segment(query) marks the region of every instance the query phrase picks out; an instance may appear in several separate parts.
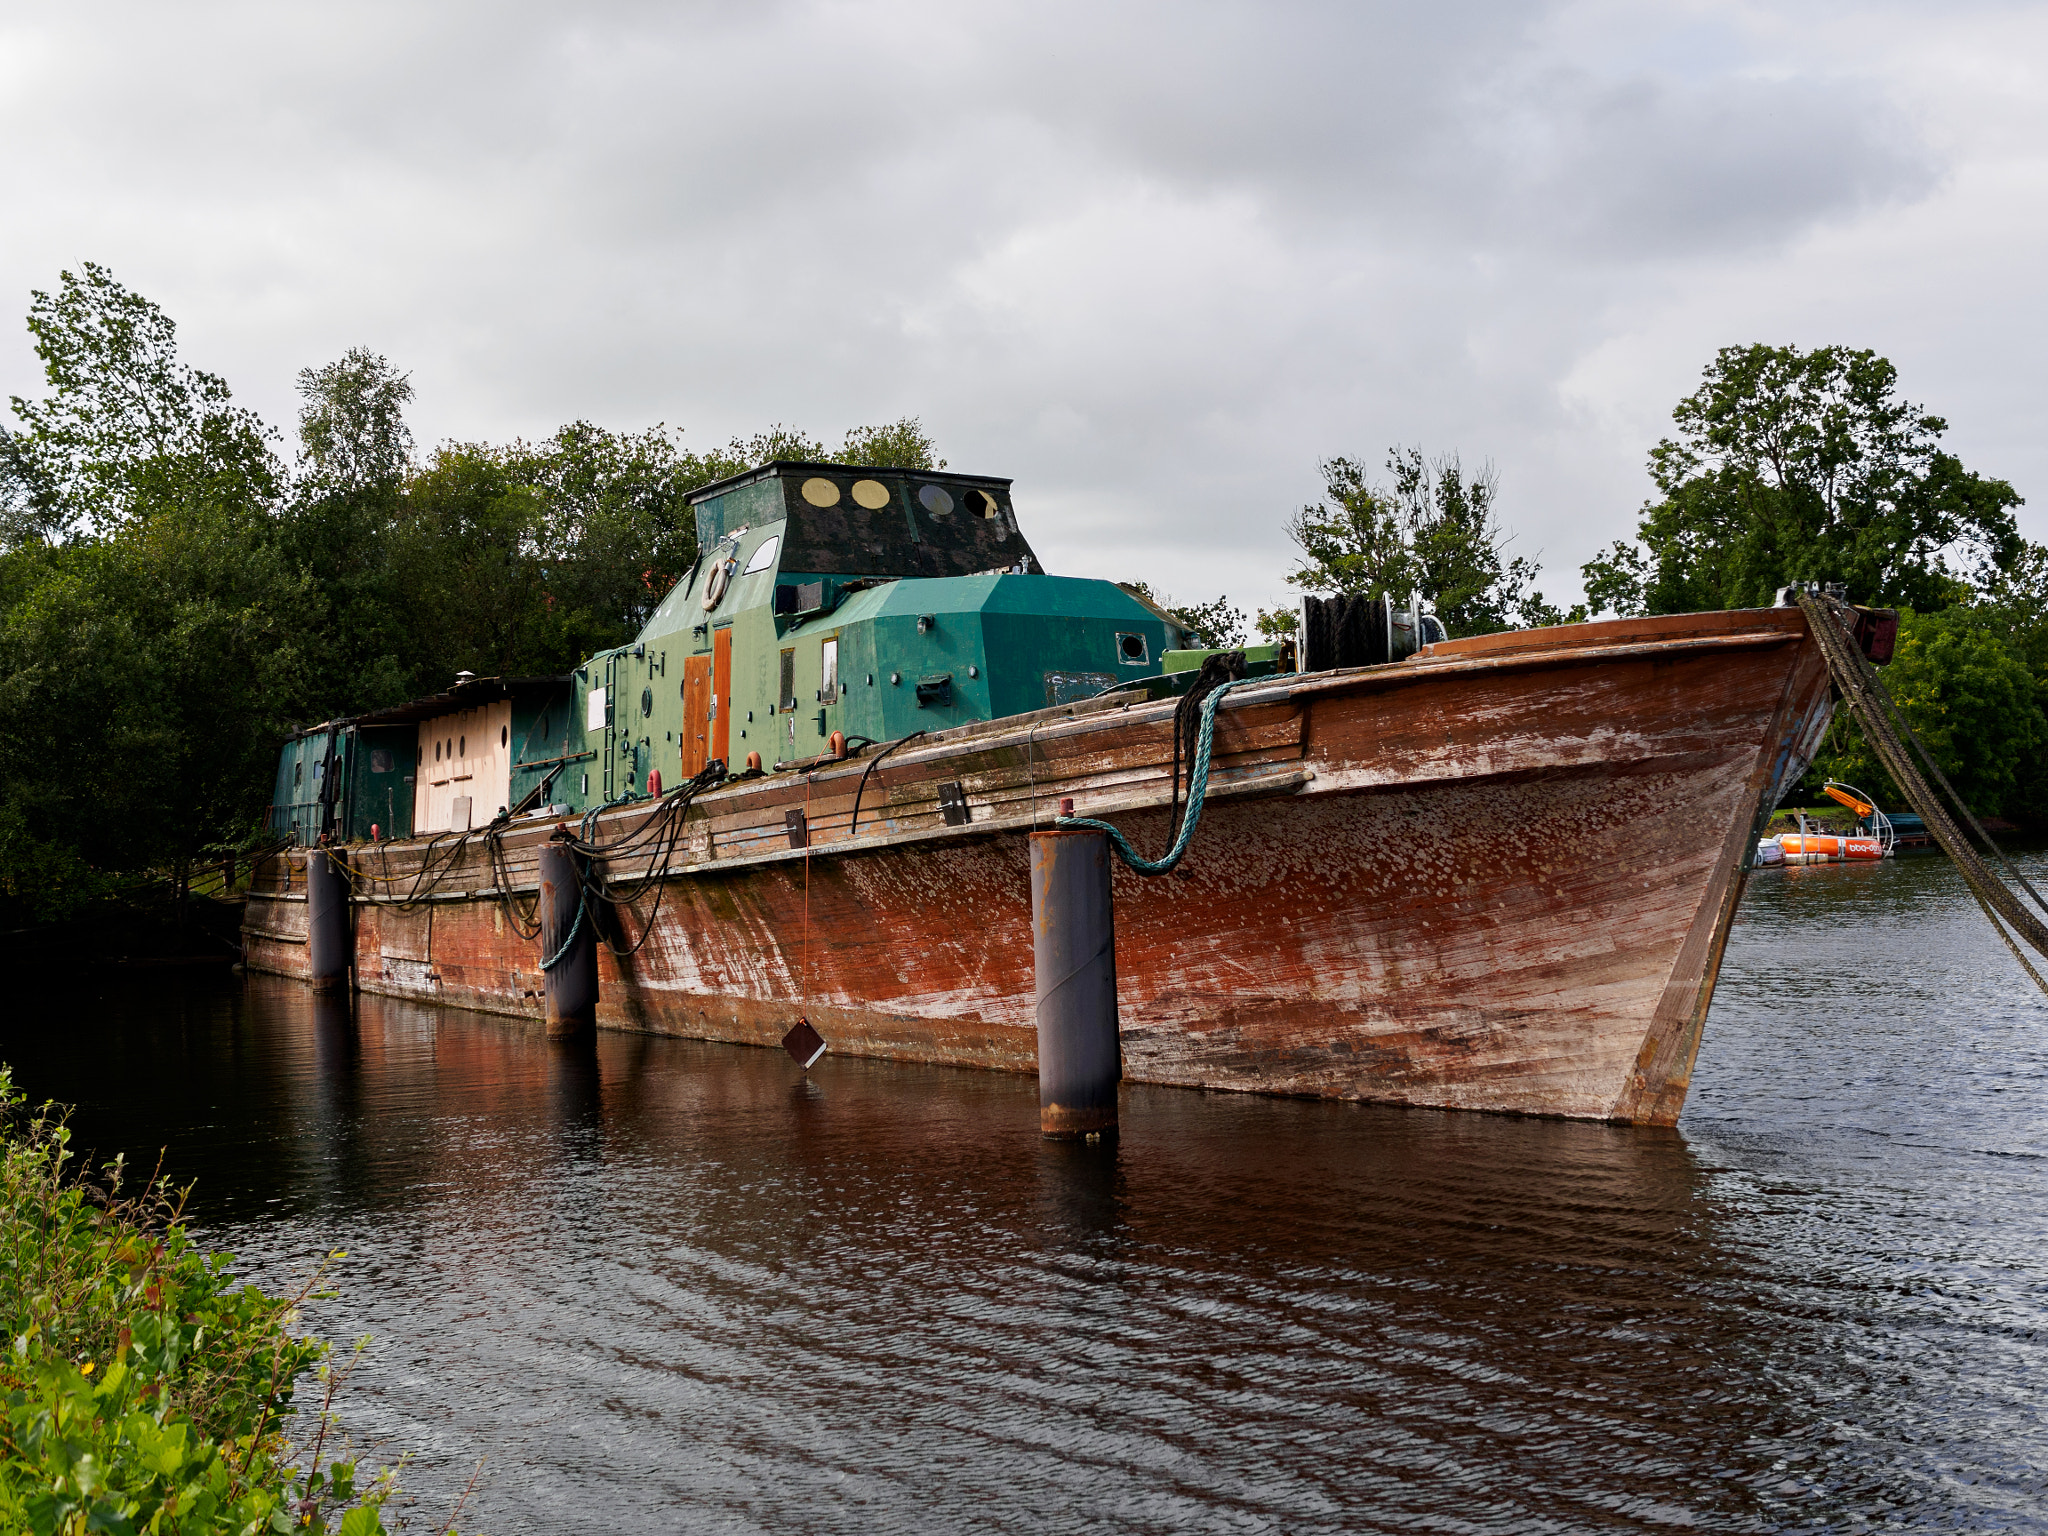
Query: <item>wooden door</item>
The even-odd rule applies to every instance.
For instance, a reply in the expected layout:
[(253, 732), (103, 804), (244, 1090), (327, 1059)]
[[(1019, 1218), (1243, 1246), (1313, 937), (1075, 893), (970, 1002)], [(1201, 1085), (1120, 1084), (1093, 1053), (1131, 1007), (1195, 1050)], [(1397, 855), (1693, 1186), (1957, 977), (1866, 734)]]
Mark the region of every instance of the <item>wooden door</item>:
[(710, 656), (686, 657), (683, 684), (683, 726), (681, 746), (682, 775), (687, 780), (702, 772), (709, 758), (709, 744), (712, 665)]
[(709, 759), (729, 763), (731, 688), (731, 630), (728, 626), (715, 630), (712, 668), (710, 738)]

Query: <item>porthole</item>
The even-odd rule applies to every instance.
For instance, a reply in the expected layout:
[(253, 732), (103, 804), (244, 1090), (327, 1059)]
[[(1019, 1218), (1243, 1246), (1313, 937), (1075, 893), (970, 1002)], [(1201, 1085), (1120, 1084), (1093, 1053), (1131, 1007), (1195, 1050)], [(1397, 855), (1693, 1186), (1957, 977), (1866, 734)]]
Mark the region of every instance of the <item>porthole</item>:
[(995, 497), (986, 491), (977, 489), (967, 493), (967, 504), (969, 511), (977, 514), (986, 519), (997, 519), (1000, 515), (1000, 506)]
[(654, 701), (651, 687), (645, 687), (643, 691), (641, 701), (643, 717), (651, 716)]
[(456, 756), (466, 756), (466, 735), (459, 738), (458, 748)]
[(859, 506), (869, 510), (878, 510), (887, 506), (891, 494), (884, 484), (872, 479), (864, 479), (855, 482), (851, 488), (852, 497)]
[(501, 726), (501, 749), (509, 744), (509, 726)]
[(943, 519), (951, 516), (954, 509), (953, 498), (944, 488), (934, 485), (925, 485), (918, 493), (918, 502), (935, 518)]
[(442, 743), (438, 741), (435, 744), (435, 761), (438, 762), (442, 760)]
[(801, 494), (808, 503), (819, 508), (829, 508), (837, 505), (841, 498), (840, 488), (834, 481), (821, 477), (812, 477), (804, 482), (801, 488)]
[(1147, 661), (1149, 652), (1146, 639), (1142, 634), (1132, 633), (1118, 633), (1117, 638), (1119, 658), (1122, 663), (1128, 665), (1138, 665)]

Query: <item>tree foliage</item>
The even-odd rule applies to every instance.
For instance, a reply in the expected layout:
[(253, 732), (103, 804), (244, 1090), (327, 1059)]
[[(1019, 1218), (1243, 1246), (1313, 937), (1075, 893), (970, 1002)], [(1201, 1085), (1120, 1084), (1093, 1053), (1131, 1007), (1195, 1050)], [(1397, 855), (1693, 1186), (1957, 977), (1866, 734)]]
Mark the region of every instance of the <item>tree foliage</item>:
[[(626, 433), (575, 420), (541, 442), (443, 443), (420, 455), (406, 419), (414, 388), (390, 360), (361, 347), (298, 374), (297, 452), (288, 467), (273, 450), (278, 435), (234, 401), (225, 381), (182, 360), (170, 317), (90, 263), (33, 300), (29, 320), (48, 390), (12, 403), (19, 430), (0, 429), (0, 903), (18, 918), (56, 918), (110, 888), (109, 872), (168, 867), (249, 837), (266, 804), (278, 738), (293, 726), (399, 702), (444, 688), (461, 669), (484, 675), (563, 672), (597, 649), (627, 643), (698, 553), (691, 491), (772, 458), (833, 461), (823, 441), (782, 424), (700, 454), (667, 426)], [(944, 466), (918, 419), (852, 429), (837, 460), (918, 468)]]
[(1373, 481), (1360, 461), (1339, 456), (1321, 465), (1327, 500), (1304, 507), (1288, 520), (1287, 531), (1304, 556), (1287, 580), (1310, 591), (1378, 595), (1404, 602), (1412, 592), (1431, 599), (1451, 635), (1471, 635), (1568, 622), (1584, 616), (1582, 611), (1562, 612), (1533, 587), (1540, 567), (1530, 558), (1505, 554), (1510, 539), (1495, 513), (1499, 478), (1490, 463), (1468, 475), (1455, 452), (1430, 460), (1418, 448), (1394, 448), (1385, 462), (1391, 482)]
[[(2043, 677), (2016, 652), (1989, 612), (1960, 605), (1934, 614), (1904, 614), (1893, 660), (1884, 675), (1885, 684), (1903, 714), (1965, 801), (1981, 816), (2025, 815), (2041, 782), (2040, 757), (2048, 742), (2048, 721), (2042, 714)], [(1882, 804), (1900, 806), (1904, 800), (1848, 711), (1839, 709), (1815, 766), (1816, 776), (1846, 781), (1878, 795)]]
[(1230, 603), (1226, 593), (1208, 602), (1178, 604), (1155, 593), (1148, 583), (1126, 582), (1119, 585), (1159, 614), (1177, 624), (1186, 632), (1189, 644), (1197, 647), (1223, 649), (1234, 648), (1244, 644), (1246, 614)]
[(1651, 450), (1648, 467), (1661, 499), (1644, 507), (1636, 543), (1620, 543), (1584, 567), (1588, 596), (1596, 610), (1661, 613), (1767, 605), (1778, 587), (1797, 580), (1842, 582), (1857, 602), (1932, 611), (1963, 599), (2012, 563), (2022, 548), (2012, 512), (2022, 502), (2009, 484), (1971, 472), (1938, 445), (1948, 423), (1899, 397), (1893, 364), (1867, 350), (1750, 345), (1721, 348), (1698, 389), (1672, 413), (1678, 431)]
[(947, 462), (938, 456), (936, 446), (917, 417), (906, 417), (883, 425), (856, 428), (848, 432), (836, 461), (849, 465), (920, 470), (944, 470)]
[(13, 412), (25, 428), (16, 447), (38, 530), (52, 536), (78, 527), (101, 533), (190, 498), (259, 506), (278, 494), (281, 470), (268, 445), (276, 436), (252, 412), (234, 405), (225, 379), (182, 362), (177, 355), (174, 324), (158, 307), (119, 284), (106, 268), (87, 262), (78, 274), (63, 272), (57, 295), (34, 291), (28, 323), (51, 393), (40, 401), (11, 397)]

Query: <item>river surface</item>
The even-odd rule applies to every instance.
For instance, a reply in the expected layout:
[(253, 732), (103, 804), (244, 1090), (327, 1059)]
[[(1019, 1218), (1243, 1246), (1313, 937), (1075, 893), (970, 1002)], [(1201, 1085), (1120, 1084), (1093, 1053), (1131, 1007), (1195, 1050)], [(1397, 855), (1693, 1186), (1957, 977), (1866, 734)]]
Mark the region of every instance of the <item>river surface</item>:
[(826, 1058), (806, 1081), (780, 1052), (611, 1035), (564, 1050), (509, 1022), (361, 997), (352, 1016), (288, 983), (151, 976), (8, 1011), (0, 1043), (30, 1093), (74, 1102), (81, 1143), (155, 1158), (193, 1189), (195, 1223), (257, 1280), (282, 1286), (332, 1248), (339, 1295), (312, 1316), (330, 1337), (372, 1336), (340, 1409), (371, 1458), (409, 1453), (416, 1529), (442, 1519), (483, 1457), (465, 1531), (1173, 1531), (2048, 1530), (2048, 1011), (1939, 857), (1883, 865), (1757, 872), (1744, 899), (1681, 1130), (1671, 1132), (1128, 1088), (1115, 1149), (1041, 1143), (1032, 1079)]

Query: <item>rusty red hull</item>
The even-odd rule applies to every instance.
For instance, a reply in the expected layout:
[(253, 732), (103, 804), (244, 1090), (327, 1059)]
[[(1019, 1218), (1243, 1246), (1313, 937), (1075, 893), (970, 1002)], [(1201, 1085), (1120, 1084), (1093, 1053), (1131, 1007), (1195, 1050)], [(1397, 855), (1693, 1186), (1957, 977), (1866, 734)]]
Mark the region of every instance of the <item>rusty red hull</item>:
[[(1214, 789), (1191, 856), (1171, 877), (1115, 876), (1119, 999), (1127, 1076), (1155, 1083), (1670, 1125), (1682, 1107), (1725, 940), (1761, 821), (1812, 753), (1830, 709), (1826, 668), (1796, 608), (1576, 626), (1441, 645), (1398, 665), (1289, 678), (1233, 692), (1220, 712)], [(601, 952), (598, 1026), (773, 1046), (801, 1010), (839, 1052), (1020, 1071), (1035, 1068), (1027, 835), (1066, 795), (1152, 849), (1165, 844), (1172, 704), (1082, 706), (956, 732), (894, 755), (871, 779), (849, 836), (859, 763), (741, 784), (700, 799), (662, 877), (618, 917), (626, 959)], [(540, 944), (521, 932), (545, 826), (459, 847), (406, 844), (356, 851), (355, 957), (360, 988), (540, 1019)], [(246, 949), (252, 968), (304, 974), (303, 879), (291, 855), (273, 860), (250, 904)], [(960, 783), (975, 820), (948, 827), (938, 809), (939, 785)], [(789, 849), (784, 817), (807, 807), (810, 847)], [(607, 839), (644, 821), (644, 807), (607, 817)], [(615, 879), (649, 873), (646, 850), (618, 861)]]

